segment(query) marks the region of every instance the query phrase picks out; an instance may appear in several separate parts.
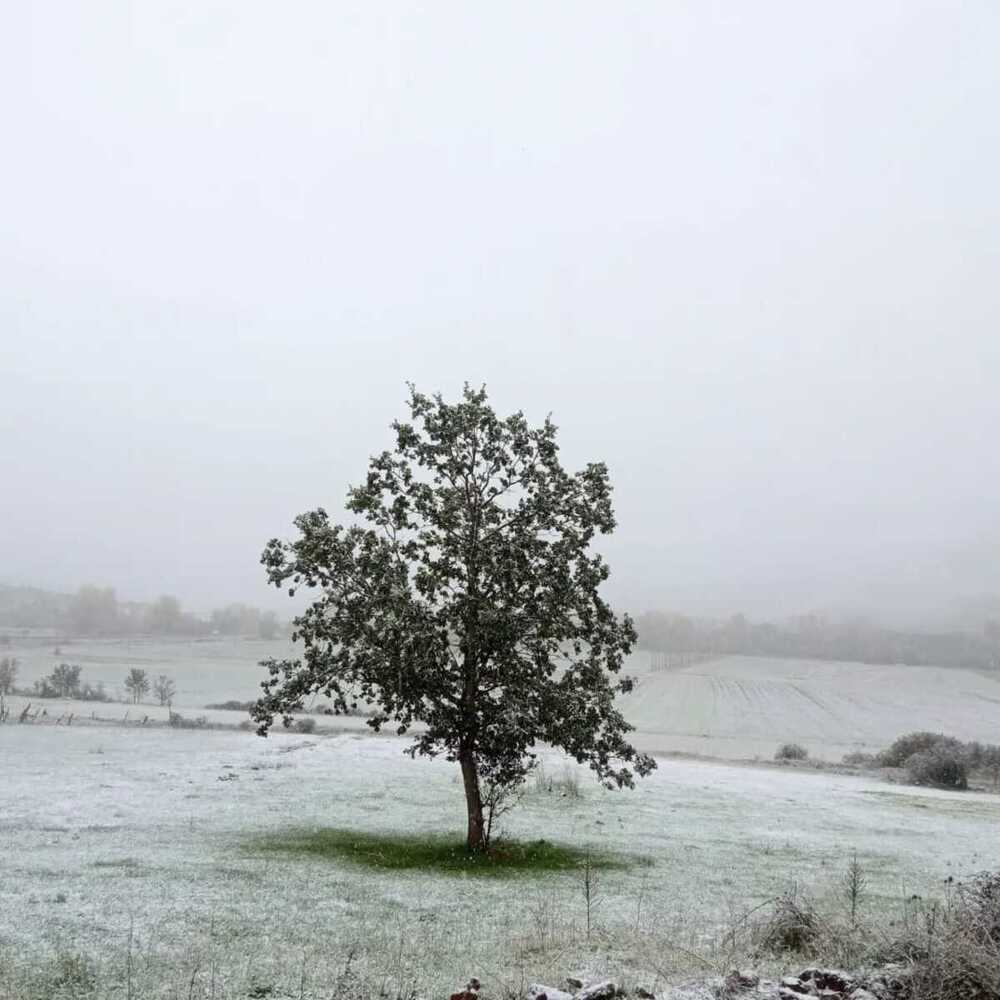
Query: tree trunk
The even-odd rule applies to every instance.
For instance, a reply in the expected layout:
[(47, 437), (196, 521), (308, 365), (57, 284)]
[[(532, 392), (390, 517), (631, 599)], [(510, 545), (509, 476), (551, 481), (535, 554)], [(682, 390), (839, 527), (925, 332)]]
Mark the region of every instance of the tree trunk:
[(467, 849), (471, 852), (480, 852), (485, 850), (486, 846), (483, 807), (479, 783), (479, 778), (475, 758), (471, 755), (462, 755), (460, 759), (467, 805), (468, 818), (467, 835)]

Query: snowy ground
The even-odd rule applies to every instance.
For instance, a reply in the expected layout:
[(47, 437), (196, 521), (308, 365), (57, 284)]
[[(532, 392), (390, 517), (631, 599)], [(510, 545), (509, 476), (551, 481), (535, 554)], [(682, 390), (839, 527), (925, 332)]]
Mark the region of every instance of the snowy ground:
[(944, 732), (964, 740), (1000, 742), (1000, 672), (986, 674), (968, 670), (734, 656), (724, 657), (677, 671), (644, 673), (642, 661), (635, 661), (641, 681), (635, 693), (623, 701), (625, 714), (638, 729), (637, 745), (652, 751), (683, 751), (723, 758), (772, 757), (777, 743), (791, 741), (805, 745), (814, 758), (837, 761), (852, 750), (876, 751), (888, 745), (897, 735), (916, 730)]
[[(730, 656), (674, 671), (651, 673), (649, 655), (636, 653), (626, 668), (641, 679), (637, 692), (622, 702), (626, 715), (638, 728), (635, 743), (649, 752), (681, 752), (728, 759), (771, 758), (779, 742), (803, 743), (814, 757), (835, 761), (851, 750), (879, 750), (904, 732), (922, 729), (941, 731), (965, 740), (996, 742), (1000, 737), (1000, 675), (963, 670)], [(237, 724), (245, 718), (243, 714), (206, 711), (204, 705), (230, 700), (249, 701), (258, 696), (264, 672), (257, 663), (265, 657), (289, 657), (293, 651), (289, 642), (218, 638), (203, 640), (83, 640), (61, 647), (58, 655), (48, 645), (9, 650), (21, 661), (20, 686), (29, 687), (61, 661), (79, 664), (87, 682), (104, 681), (110, 694), (122, 695), (121, 683), (133, 665), (146, 670), (151, 678), (165, 672), (178, 687), (173, 708), (187, 716), (206, 715), (210, 721)], [(47, 709), (122, 718), (126, 707), (88, 704), (61, 706), (48, 703)], [(335, 728), (365, 730), (363, 719), (339, 719)], [(166, 709), (142, 706), (152, 719), (166, 719)]]
[(475, 974), (495, 987), (575, 971), (610, 972), (647, 985), (659, 974), (681, 974), (731, 916), (797, 882), (819, 895), (828, 894), (855, 848), (870, 874), (876, 905), (892, 906), (911, 893), (937, 892), (947, 877), (1000, 866), (1000, 797), (896, 787), (859, 777), (697, 761), (661, 760), (660, 769), (634, 792), (609, 793), (584, 779), (580, 799), (533, 791), (506, 824), (507, 832), (647, 856), (653, 865), (601, 875), (593, 938), (586, 940), (582, 891), (575, 875), (524, 876), (516, 880), (372, 872), (329, 861), (248, 854), (247, 843), (257, 833), (310, 825), (405, 831), (459, 831), (464, 808), (455, 766), (404, 757), (404, 741), (351, 735), (330, 737), (276, 735), (265, 741), (244, 732), (0, 725), (0, 838), (5, 866), (0, 888), (0, 997), (7, 969), (57, 953), (92, 954), (101, 966), (101, 983), (118, 982), (128, 964), (130, 926), (136, 996), (242, 996), (251, 983), (278, 986), (297, 996), (345, 974), (380, 981), (393, 996), (416, 984), (431, 997)]
[(293, 645), (284, 639), (262, 640), (235, 638), (177, 639), (134, 638), (109, 640), (81, 639), (56, 646), (33, 644), (20, 646), (16, 643), (2, 654), (17, 657), (20, 666), (17, 685), (28, 689), (61, 662), (80, 665), (83, 680), (92, 684), (103, 683), (111, 697), (124, 697), (123, 683), (130, 669), (136, 667), (145, 670), (151, 680), (162, 673), (168, 675), (176, 685), (175, 708), (181, 712), (203, 708), (206, 704), (231, 700), (247, 701), (258, 697), (264, 672), (258, 665), (260, 660), (271, 657), (279, 659), (294, 655)]

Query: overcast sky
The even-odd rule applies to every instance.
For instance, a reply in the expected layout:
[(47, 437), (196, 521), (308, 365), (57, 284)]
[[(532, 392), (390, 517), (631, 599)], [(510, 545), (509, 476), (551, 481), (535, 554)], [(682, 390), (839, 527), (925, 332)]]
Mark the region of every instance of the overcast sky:
[(604, 547), (614, 571), (608, 594), (629, 607), (778, 614), (852, 604), (916, 610), (1000, 587), (1000, 194), (1000, 4), (984, 3), (473, 3), (51, 2), (7, 6), (0, 31), (0, 458), (0, 581), (71, 589), (93, 580), (139, 600), (170, 591), (196, 609), (239, 598), (282, 608), (257, 562), (262, 545), (304, 508), (339, 508), (347, 485), (363, 478), (367, 456), (389, 444), (388, 422), (405, 413), (405, 381), (455, 397), (464, 381), (486, 383), (499, 410), (555, 415), (569, 466), (602, 459), (611, 465), (621, 529)]

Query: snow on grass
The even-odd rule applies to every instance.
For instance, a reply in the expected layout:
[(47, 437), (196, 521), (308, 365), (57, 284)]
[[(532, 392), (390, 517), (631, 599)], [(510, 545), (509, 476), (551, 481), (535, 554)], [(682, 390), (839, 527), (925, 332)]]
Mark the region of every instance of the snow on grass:
[[(621, 700), (624, 713), (638, 729), (634, 742), (645, 752), (682, 752), (714, 757), (771, 759), (780, 742), (802, 743), (814, 758), (837, 761), (849, 751), (882, 749), (902, 733), (918, 730), (941, 731), (964, 740), (996, 741), (1000, 723), (1000, 674), (942, 668), (874, 665), (825, 661), (729, 656), (672, 671), (650, 672), (650, 656), (641, 652), (630, 657), (626, 670), (641, 679), (636, 693)], [(285, 640), (211, 638), (198, 640), (131, 639), (75, 641), (59, 648), (32, 646), (10, 650), (22, 663), (19, 684), (28, 688), (61, 661), (79, 664), (88, 683), (104, 682), (110, 694), (121, 694), (122, 683), (130, 667), (146, 669), (151, 679), (164, 672), (178, 687), (173, 709), (189, 717), (204, 715), (212, 723), (237, 724), (247, 718), (244, 712), (206, 710), (204, 706), (229, 700), (250, 701), (258, 697), (264, 673), (258, 660), (293, 656), (294, 648)], [(73, 710), (79, 714), (122, 718), (126, 706), (36, 701), (56, 713)], [(365, 719), (355, 717), (327, 720), (318, 718), (320, 726), (365, 732)], [(167, 709), (145, 704), (129, 709), (131, 720), (146, 713), (153, 720), (166, 721)]]
[[(878, 751), (901, 734), (918, 729), (944, 732), (964, 740), (996, 741), (1000, 724), (1000, 675), (966, 670), (740, 656), (726, 656), (679, 670), (651, 672), (649, 655), (636, 652), (625, 669), (641, 678), (637, 692), (621, 701), (626, 717), (639, 729), (634, 741), (641, 750), (656, 753), (682, 752), (714, 757), (771, 759), (780, 742), (802, 743), (816, 759), (837, 761), (851, 750)], [(28, 688), (61, 661), (79, 664), (88, 683), (104, 682), (110, 694), (119, 694), (129, 667), (141, 667), (152, 678), (163, 672), (178, 685), (174, 709), (187, 717), (204, 715), (209, 722), (235, 725), (246, 719), (246, 713), (205, 709), (206, 705), (230, 700), (253, 701), (259, 694), (264, 672), (257, 662), (263, 658), (295, 655), (287, 640), (212, 638), (197, 640), (134, 639), (80, 640), (61, 647), (58, 656), (50, 646), (17, 648), (11, 651), (21, 662), (20, 685)], [(126, 710), (124, 705), (36, 702), (54, 712), (75, 711), (79, 714), (121, 718)], [(343, 730), (366, 731), (364, 718), (318, 719), (320, 725)], [(147, 713), (152, 720), (166, 721), (167, 709), (145, 704), (128, 709), (132, 719)], [(14, 700), (15, 712), (24, 703)]]
[(916, 730), (941, 731), (964, 740), (996, 741), (1000, 722), (1000, 672), (988, 674), (967, 670), (735, 656), (724, 657), (679, 670), (641, 673), (637, 691), (623, 700), (623, 713), (640, 731), (634, 742), (644, 750), (683, 751), (718, 757), (771, 757), (780, 742), (803, 744), (814, 758), (836, 761), (852, 750), (874, 751), (887, 746), (897, 735)]
[(101, 964), (101, 983), (118, 983), (132, 927), (137, 996), (188, 995), (192, 977), (206, 995), (210, 976), (218, 996), (236, 996), (251, 983), (276, 984), (297, 996), (303, 984), (327, 989), (342, 975), (384, 982), (391, 996), (417, 985), (427, 996), (454, 987), (473, 973), (497, 986), (584, 969), (648, 982), (659, 972), (683, 971), (734, 915), (796, 883), (820, 894), (835, 884), (855, 848), (866, 867), (877, 905), (932, 891), (946, 878), (1000, 865), (1000, 798), (889, 786), (867, 778), (669, 759), (633, 792), (607, 792), (582, 775), (581, 798), (538, 791), (533, 783), (520, 808), (503, 822), (510, 837), (649, 858), (652, 864), (599, 872), (594, 934), (588, 942), (579, 874), (565, 870), (492, 880), (419, 869), (379, 870), (325, 854), (248, 851), (246, 845), (304, 830), (355, 830), (360, 836), (461, 837), (465, 808), (457, 768), (443, 761), (409, 760), (403, 739), (275, 735), (266, 740), (235, 731), (0, 726), (3, 806), (0, 822), (5, 864), (0, 889), (0, 970), (47, 954), (83, 953)]
[(174, 680), (177, 690), (173, 706), (180, 711), (199, 709), (208, 704), (232, 699), (246, 701), (258, 698), (265, 673), (259, 665), (260, 660), (271, 657), (279, 659), (296, 655), (293, 645), (285, 639), (266, 640), (223, 637), (198, 639), (133, 638), (121, 639), (78, 639), (55, 646), (33, 644), (22, 646), (14, 645), (3, 654), (16, 656), (20, 664), (18, 685), (26, 688), (50, 673), (60, 662), (81, 665), (83, 679), (92, 684), (103, 683), (111, 697), (124, 697), (123, 681), (132, 667), (146, 670), (150, 681), (162, 673)]

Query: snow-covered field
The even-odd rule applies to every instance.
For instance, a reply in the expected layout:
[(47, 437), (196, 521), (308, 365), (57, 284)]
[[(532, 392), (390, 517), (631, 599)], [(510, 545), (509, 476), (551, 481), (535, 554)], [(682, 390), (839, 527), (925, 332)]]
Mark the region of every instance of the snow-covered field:
[(280, 659), (293, 656), (293, 645), (285, 639), (261, 640), (235, 638), (181, 639), (177, 640), (139, 638), (135, 639), (79, 639), (57, 647), (46, 645), (14, 645), (2, 654), (17, 657), (20, 664), (18, 685), (26, 688), (50, 673), (57, 664), (64, 662), (80, 666), (82, 679), (92, 684), (103, 683), (110, 696), (124, 697), (123, 683), (130, 669), (136, 667), (145, 670), (151, 680), (162, 673), (168, 675), (176, 685), (175, 709), (182, 711), (203, 708), (206, 704), (231, 700), (248, 701), (258, 696), (264, 672), (258, 665), (260, 660), (271, 657)]
[(638, 729), (637, 744), (652, 751), (684, 751), (724, 758), (771, 757), (779, 742), (792, 741), (806, 746), (814, 758), (839, 760), (851, 750), (880, 750), (902, 733), (918, 730), (941, 732), (966, 740), (1000, 743), (1000, 672), (989, 675), (968, 670), (733, 656), (721, 658), (676, 671), (645, 672), (643, 660), (635, 660), (641, 681), (636, 691), (624, 701), (624, 713)]
[[(581, 799), (533, 790), (504, 824), (508, 833), (646, 856), (652, 865), (601, 874), (592, 940), (586, 941), (581, 885), (575, 874), (525, 875), (512, 880), (409, 873), (379, 873), (321, 859), (254, 854), (247, 846), (258, 834), (312, 825), (384, 831), (461, 831), (464, 801), (454, 765), (404, 757), (405, 741), (347, 734), (334, 737), (276, 734), (266, 741), (239, 731), (0, 725), (0, 841), (4, 863), (0, 892), (0, 997), (27, 965), (78, 952), (95, 957), (108, 995), (124, 996), (126, 969), (136, 996), (244, 996), (251, 983), (305, 996), (345, 974), (381, 982), (392, 997), (418, 984), (425, 996), (438, 995), (475, 974), (496, 988), (574, 971), (607, 972), (649, 985), (658, 975), (680, 973), (734, 915), (796, 882), (821, 896), (832, 889), (854, 849), (870, 874), (875, 906), (938, 890), (945, 878), (1000, 865), (1000, 797), (899, 787), (851, 776), (699, 761), (668, 760), (634, 792), (607, 793), (584, 776)], [(551, 759), (546, 765), (556, 774), (565, 764)]]
[[(651, 672), (649, 655), (638, 653), (631, 657), (627, 670), (641, 678), (640, 687), (622, 703), (627, 717), (640, 729), (634, 741), (645, 751), (687, 753), (733, 759), (770, 758), (779, 742), (793, 741), (805, 745), (814, 757), (835, 761), (851, 750), (873, 751), (887, 745), (899, 734), (920, 729), (942, 731), (965, 740), (1000, 741), (1000, 673), (990, 675), (966, 670), (747, 657), (725, 657), (676, 671)], [(231, 700), (247, 701), (256, 698), (264, 672), (257, 663), (267, 657), (285, 658), (294, 652), (289, 642), (217, 638), (204, 640), (81, 640), (61, 648), (58, 656), (48, 645), (9, 650), (22, 664), (18, 683), (27, 688), (61, 661), (79, 664), (87, 682), (104, 682), (109, 693), (121, 696), (123, 680), (131, 666), (145, 669), (151, 678), (164, 672), (177, 686), (174, 709), (186, 715), (206, 715), (210, 721), (237, 723), (243, 714), (204, 712), (204, 705)], [(124, 707), (80, 705), (65, 710), (121, 717)], [(364, 729), (363, 719), (336, 720), (337, 728)], [(166, 711), (150, 706), (141, 709), (155, 719), (166, 717)]]

